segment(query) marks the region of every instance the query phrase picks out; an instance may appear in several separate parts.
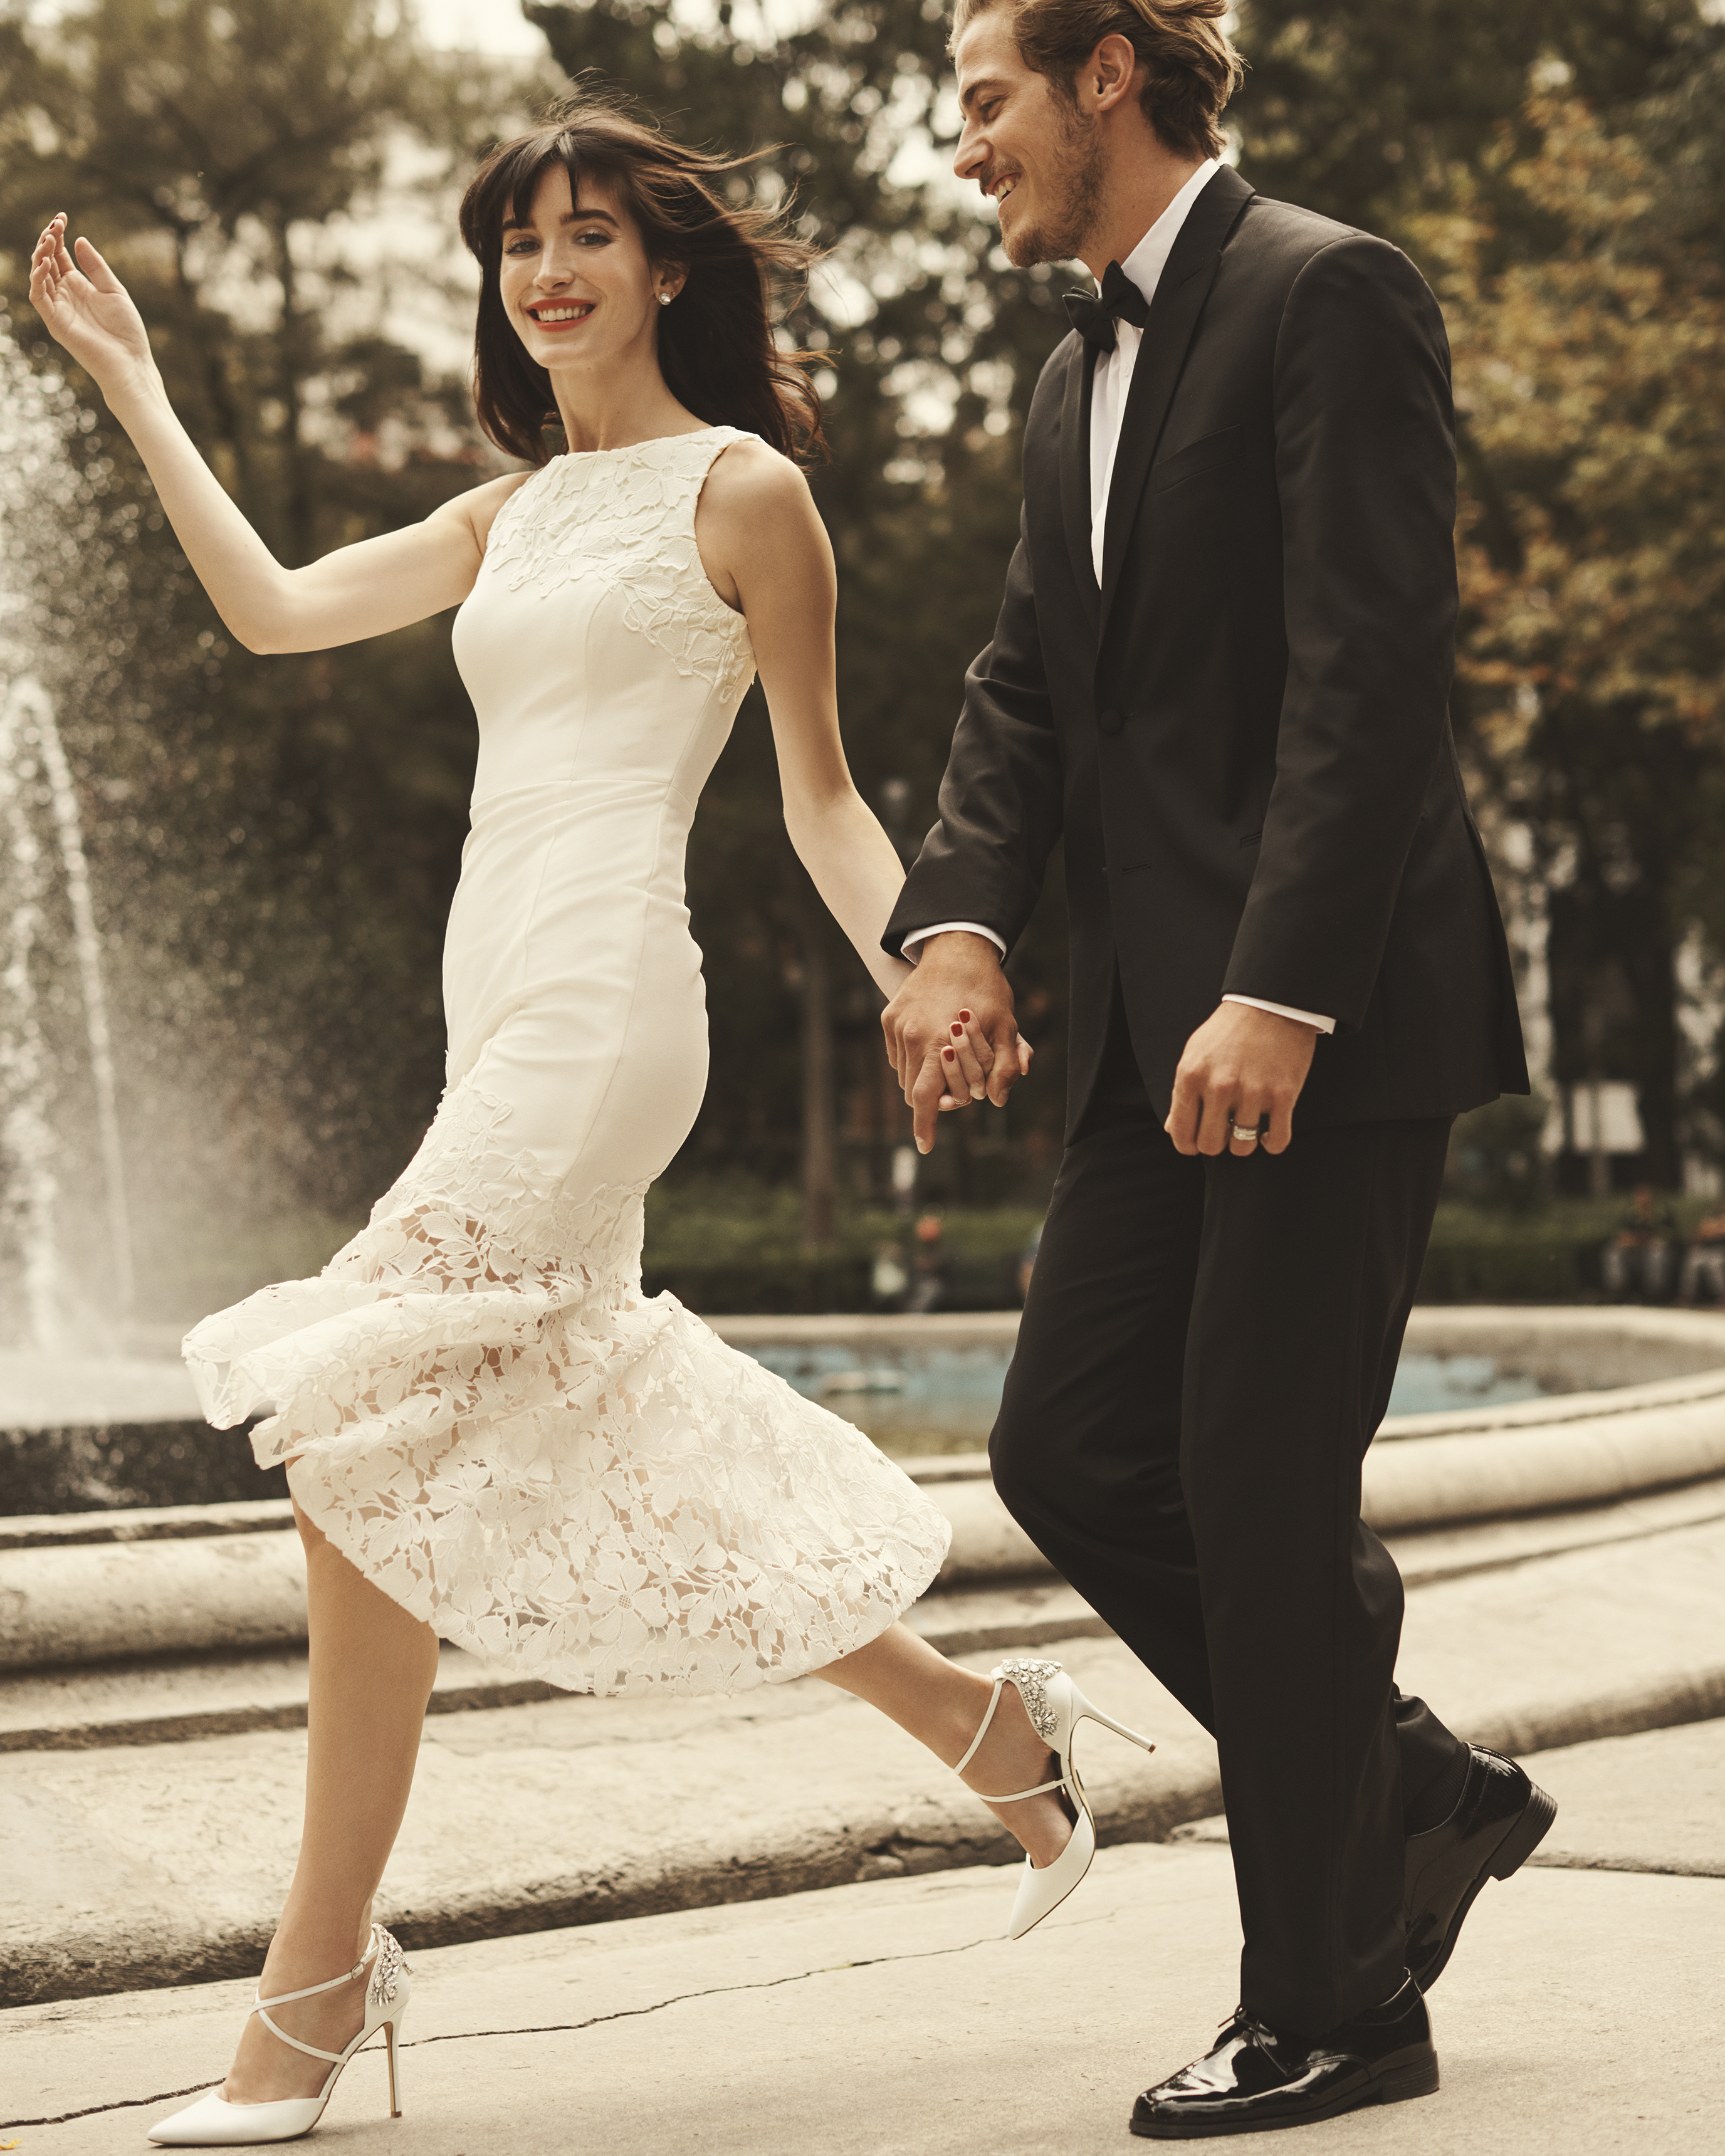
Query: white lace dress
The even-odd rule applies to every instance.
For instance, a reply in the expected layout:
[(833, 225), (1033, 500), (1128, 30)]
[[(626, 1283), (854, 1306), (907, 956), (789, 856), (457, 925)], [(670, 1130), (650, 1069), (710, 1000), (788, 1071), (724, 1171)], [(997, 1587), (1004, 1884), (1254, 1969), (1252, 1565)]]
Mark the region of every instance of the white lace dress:
[(931, 1583), (949, 1538), (946, 1520), (864, 1436), (723, 1342), (670, 1296), (641, 1294), (642, 1198), (692, 1127), (706, 1082), (706, 1019), (701, 963), (684, 902), (684, 848), (695, 807), (754, 670), (746, 624), (712, 591), (695, 546), (695, 507), (709, 469), (737, 431), (719, 427), (614, 451), (562, 456), (528, 479), (497, 515), (480, 577), (457, 619), (454, 647), (481, 726), (471, 824), (445, 943), (448, 1086), (434, 1122), (407, 1171), (318, 1278), (270, 1286), (194, 1327), (184, 1350), (209, 1419), (223, 1428), (273, 1408), (251, 1436), (260, 1464), (286, 1460), (294, 1496), (335, 1544), (397, 1602), (475, 1654), (573, 1690), (721, 1691), (797, 1676), (868, 1643)]

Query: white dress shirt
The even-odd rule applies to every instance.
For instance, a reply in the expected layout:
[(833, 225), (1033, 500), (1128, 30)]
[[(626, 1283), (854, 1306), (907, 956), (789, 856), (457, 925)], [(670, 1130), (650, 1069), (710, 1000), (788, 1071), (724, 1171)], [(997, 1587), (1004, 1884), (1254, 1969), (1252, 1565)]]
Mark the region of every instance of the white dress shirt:
[[(1139, 327), (1117, 317), (1115, 349), (1097, 355), (1092, 378), (1089, 439), (1092, 561), (1098, 587), (1102, 582), (1105, 522), (1116, 457), (1129, 392), (1144, 333)], [(1219, 168), (1219, 160), (1209, 159), (1198, 167), (1121, 266), (1127, 278), (1151, 302), (1175, 241), (1191, 209)], [(1005, 943), (992, 930), (972, 921), (947, 921), (910, 932), (901, 940), (901, 955), (915, 964), (922, 943), (932, 936), (957, 930), (982, 936), (1005, 956)], [(1255, 997), (1227, 994), (1223, 1000), (1250, 1005), (1313, 1026), (1327, 1034), (1334, 1031), (1334, 1019)]]

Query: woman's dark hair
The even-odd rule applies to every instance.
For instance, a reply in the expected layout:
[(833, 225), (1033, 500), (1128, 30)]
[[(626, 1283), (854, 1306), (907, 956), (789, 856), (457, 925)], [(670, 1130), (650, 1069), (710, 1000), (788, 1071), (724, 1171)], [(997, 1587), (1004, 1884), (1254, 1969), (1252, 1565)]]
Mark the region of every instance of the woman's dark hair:
[(673, 305), (658, 313), (658, 357), (670, 393), (704, 422), (746, 429), (802, 464), (815, 462), (825, 454), (819, 398), (805, 369), (819, 355), (780, 350), (774, 336), (771, 307), (778, 283), (803, 281), (816, 253), (792, 233), (783, 212), (728, 201), (725, 182), (754, 162), (754, 157), (724, 157), (686, 147), (638, 119), (606, 95), (584, 90), (556, 107), (540, 126), (490, 151), (467, 188), (459, 213), (459, 232), (483, 273), (475, 332), (475, 401), (481, 428), (496, 445), (536, 466), (549, 461), (542, 429), (557, 421), (550, 377), (530, 356), (504, 309), (499, 282), (504, 225), (527, 222), (542, 175), (561, 165), (577, 200), (583, 177), (603, 180), (618, 188), (655, 264), (685, 268), (686, 278)]

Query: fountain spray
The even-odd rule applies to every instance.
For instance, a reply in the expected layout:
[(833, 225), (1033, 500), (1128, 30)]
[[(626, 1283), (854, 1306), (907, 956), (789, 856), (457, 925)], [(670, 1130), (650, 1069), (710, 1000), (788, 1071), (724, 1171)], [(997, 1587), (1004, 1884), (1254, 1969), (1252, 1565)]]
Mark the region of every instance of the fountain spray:
[(55, 872), (69, 921), (105, 1189), (113, 1309), (122, 1325), (132, 1313), (136, 1287), (107, 997), (78, 795), (51, 697), (31, 661), (38, 627), (18, 572), (30, 537), (19, 526), (36, 506), (74, 501), (78, 482), (63, 445), (61, 413), (0, 328), (0, 514), (8, 572), (0, 618), (0, 826), (7, 850), (0, 894), (0, 1134), (7, 1166), (6, 1208), (14, 1224), (29, 1344), (45, 1351), (62, 1345), (69, 1319), (58, 1218), (64, 1142), (53, 1112), (62, 1088), (44, 1026), (40, 977), (52, 961)]

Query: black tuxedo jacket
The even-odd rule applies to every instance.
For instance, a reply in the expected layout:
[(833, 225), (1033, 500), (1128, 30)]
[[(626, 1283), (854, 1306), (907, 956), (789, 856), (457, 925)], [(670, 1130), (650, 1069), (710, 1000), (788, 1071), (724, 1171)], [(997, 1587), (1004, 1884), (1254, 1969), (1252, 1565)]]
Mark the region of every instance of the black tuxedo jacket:
[(1117, 963), (1135, 1052), (1152, 1101), (1164, 1112), (1183, 1044), (1230, 991), (1334, 1017), (1337, 1035), (1320, 1039), (1296, 1125), (1447, 1115), (1527, 1086), (1507, 950), (1482, 848), (1465, 798), (1447, 716), (1456, 608), (1453, 422), (1446, 341), (1437, 303), (1407, 258), (1384, 241), (1257, 194), (1224, 167), (1189, 213), (1156, 290), (1127, 403), (1106, 514), (1102, 588), (1091, 567), (1088, 432), (1094, 347), (1070, 334), (1044, 368), (1025, 429), (1024, 520), (993, 642), (972, 665), (934, 825), (883, 938), (892, 952), (909, 930), (961, 917), (989, 926), (1010, 949), (1035, 905), (1049, 854), (1063, 832), (1072, 937), (1069, 1135), (1086, 1107), (1105, 1040)]

